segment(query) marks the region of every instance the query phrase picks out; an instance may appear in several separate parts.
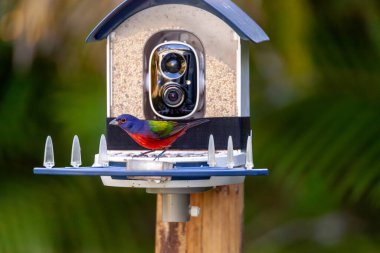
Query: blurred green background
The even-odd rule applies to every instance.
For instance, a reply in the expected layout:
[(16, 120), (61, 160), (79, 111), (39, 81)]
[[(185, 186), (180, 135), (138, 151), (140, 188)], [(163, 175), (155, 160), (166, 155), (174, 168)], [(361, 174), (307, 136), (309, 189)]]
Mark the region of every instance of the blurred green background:
[[(345, 0), (323, 1), (309, 0), (287, 1), (240, 0), (236, 2), (260, 24), (271, 38), (270, 42), (251, 46), (252, 105), (255, 167), (270, 167), (270, 177), (246, 179), (245, 237), (245, 252), (269, 253), (276, 252), (380, 252), (380, 2), (376, 0)], [(73, 135), (78, 134), (81, 141), (84, 164), (90, 165), (97, 150), (99, 138), (105, 129), (106, 90), (105, 71), (106, 59), (105, 42), (84, 44), (85, 37), (102, 18), (121, 1), (65, 0), (1, 0), (0, 5), (0, 154), (1, 173), (0, 180), (0, 252), (152, 252), (154, 244), (155, 197), (142, 191), (103, 187), (99, 178), (32, 176), (32, 167), (41, 165), (46, 135), (53, 136), (57, 166), (69, 165), (70, 148)]]

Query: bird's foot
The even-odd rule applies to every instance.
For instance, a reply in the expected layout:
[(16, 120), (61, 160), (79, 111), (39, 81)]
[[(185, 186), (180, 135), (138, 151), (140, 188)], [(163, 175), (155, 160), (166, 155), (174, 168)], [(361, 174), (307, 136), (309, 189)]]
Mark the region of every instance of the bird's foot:
[(154, 150), (148, 150), (150, 151), (143, 152), (137, 155), (133, 155), (132, 158), (141, 157), (148, 157), (148, 154), (152, 152), (154, 152)]
[(148, 157), (148, 155), (146, 154), (139, 154), (137, 155), (133, 155), (132, 158), (146, 157)]
[(156, 156), (153, 161), (159, 160), (167, 150), (168, 149), (164, 149), (161, 153)]

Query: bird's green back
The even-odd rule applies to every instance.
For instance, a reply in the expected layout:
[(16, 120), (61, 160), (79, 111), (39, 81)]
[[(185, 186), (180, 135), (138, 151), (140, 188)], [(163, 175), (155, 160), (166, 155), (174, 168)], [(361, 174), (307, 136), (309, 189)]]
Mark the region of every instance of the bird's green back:
[(159, 135), (160, 138), (162, 138), (166, 137), (171, 134), (173, 129), (176, 124), (176, 122), (166, 121), (158, 121), (150, 120), (149, 122), (148, 120), (148, 125), (151, 131), (156, 134)]

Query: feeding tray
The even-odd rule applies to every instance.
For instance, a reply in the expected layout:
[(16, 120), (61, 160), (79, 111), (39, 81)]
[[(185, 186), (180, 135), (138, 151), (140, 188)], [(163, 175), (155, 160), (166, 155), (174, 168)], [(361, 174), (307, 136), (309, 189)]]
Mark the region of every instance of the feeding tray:
[[(95, 164), (91, 167), (34, 168), (34, 174), (55, 175), (90, 176), (101, 176), (104, 185), (119, 187), (156, 188), (183, 188), (188, 189), (184, 191), (192, 192), (191, 188), (208, 187), (223, 185), (242, 183), (245, 176), (261, 176), (268, 175), (268, 169), (252, 169), (253, 165), (249, 160), (252, 160), (251, 141), (250, 136), (248, 139), (248, 153), (233, 149), (232, 138), (229, 139), (227, 150), (215, 151), (212, 135), (210, 136), (209, 151), (169, 151), (159, 160), (154, 160), (155, 154), (153, 153), (145, 157), (135, 157), (140, 151), (107, 151), (106, 146), (105, 139), (102, 135), (99, 152), (95, 159)], [(75, 154), (80, 150), (78, 137), (73, 140), (72, 161), (71, 165), (81, 164), (80, 154)], [(51, 154), (50, 160), (54, 160), (52, 156), (52, 145), (50, 137), (48, 137), (45, 153), (45, 159), (47, 159), (46, 154)], [(107, 162), (102, 161), (101, 157), (107, 157)], [(109, 166), (101, 166), (106, 163)]]
[[(109, 167), (103, 167), (59, 168), (50, 169), (44, 168), (34, 168), (34, 174), (54, 175), (91, 176), (101, 176), (103, 184), (107, 186), (120, 187), (147, 188), (156, 188), (173, 189), (180, 188), (187, 189), (188, 192), (193, 192), (190, 188), (201, 188), (232, 184), (236, 184), (244, 182), (245, 176), (264, 176), (268, 175), (268, 169), (247, 169), (243, 167), (230, 169), (218, 167), (210, 167), (206, 166), (200, 167), (173, 167), (173, 169), (161, 170), (127, 170), (125, 166), (111, 166)], [(163, 181), (161, 177), (166, 177)], [(172, 179), (167, 180), (168, 176)]]
[(49, 169), (50, 168), (34, 168), (34, 174), (57, 175), (87, 176), (100, 176), (123, 177), (138, 176), (167, 176), (185, 178), (201, 177), (224, 176), (259, 176), (268, 175), (268, 169), (255, 169), (237, 168), (229, 169), (217, 167), (174, 167), (173, 169), (165, 170), (128, 170), (124, 167), (109, 166), (111, 167), (88, 167), (74, 168), (70, 167)]
[(135, 157), (142, 153), (138, 151), (107, 151), (107, 143), (102, 135), (99, 147), (99, 154), (95, 155), (95, 164), (91, 167), (78, 167), (82, 164), (80, 150), (79, 140), (76, 135), (73, 141), (70, 167), (55, 167), (52, 140), (48, 137), (45, 145), (44, 168), (34, 168), (34, 174), (45, 175), (100, 176), (104, 185), (114, 187), (145, 188), (147, 193), (162, 194), (163, 198), (162, 220), (169, 222), (183, 222), (188, 221), (190, 216), (199, 216), (199, 207), (190, 206), (190, 194), (203, 192), (215, 187), (219, 186), (243, 183), (246, 176), (263, 176), (268, 175), (268, 169), (253, 169), (252, 148), (251, 136), (248, 137), (246, 153), (240, 150), (233, 150), (232, 137), (228, 141), (227, 150), (215, 151), (214, 141), (211, 135), (209, 141), (209, 147), (207, 151), (189, 151), (173, 150), (166, 152), (164, 156), (160, 157), (153, 153), (145, 157)]

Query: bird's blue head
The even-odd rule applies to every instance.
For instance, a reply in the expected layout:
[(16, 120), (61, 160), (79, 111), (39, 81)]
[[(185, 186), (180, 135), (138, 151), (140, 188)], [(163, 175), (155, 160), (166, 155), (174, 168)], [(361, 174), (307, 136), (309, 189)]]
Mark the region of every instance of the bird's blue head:
[(131, 115), (127, 114), (122, 114), (124, 115), (121, 115), (116, 118), (109, 123), (111, 125), (115, 125), (119, 126), (125, 130), (130, 130), (135, 126), (138, 121), (139, 123), (139, 119)]

